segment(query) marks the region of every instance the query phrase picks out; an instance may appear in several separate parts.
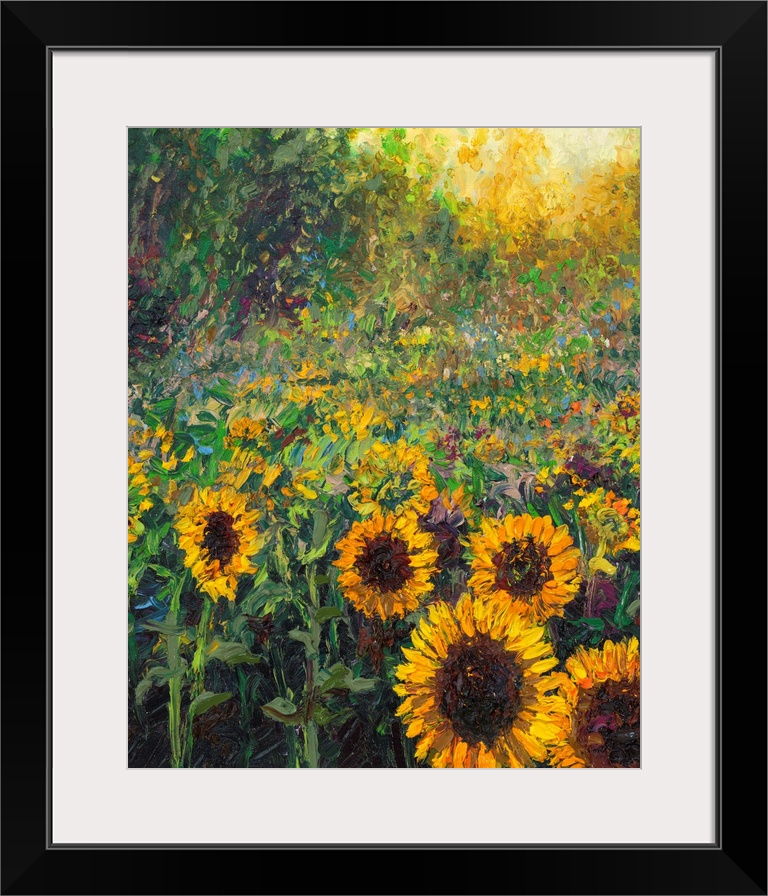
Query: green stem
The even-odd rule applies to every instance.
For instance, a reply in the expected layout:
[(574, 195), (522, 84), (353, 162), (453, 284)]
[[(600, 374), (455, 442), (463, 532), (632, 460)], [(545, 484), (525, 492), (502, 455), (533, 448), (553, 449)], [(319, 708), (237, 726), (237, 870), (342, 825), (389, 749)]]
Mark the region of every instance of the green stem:
[(308, 720), (303, 729), (304, 735), (304, 746), (305, 756), (307, 763), (310, 768), (315, 768), (319, 767), (319, 759), (318, 730), (317, 725), (313, 720)]
[(135, 631), (135, 619), (133, 614), (129, 612), (128, 617), (129, 624), (128, 633), (129, 677), (130, 687), (133, 695), (134, 705), (137, 720), (146, 730), (147, 726), (146, 713), (142, 702), (135, 700), (135, 690), (139, 680), (140, 675), (139, 666), (139, 655)]
[(308, 565), (307, 570), (307, 577), (310, 599), (313, 609), (318, 610), (320, 605), (317, 585), (315, 581), (316, 573), (316, 563), (313, 562)]
[(630, 572), (624, 584), (621, 595), (615, 610), (614, 619), (615, 625), (620, 628), (624, 628), (630, 625), (633, 620), (626, 614), (626, 609), (632, 596), (640, 581), (640, 572), (636, 570)]
[(240, 716), (240, 722), (241, 730), (248, 741), (243, 756), (243, 764), (245, 768), (250, 768), (250, 761), (254, 751), (254, 734), (251, 714), (252, 710), (248, 696), (248, 676), (240, 666), (237, 672), (241, 711)]
[[(171, 751), (171, 763), (174, 768), (182, 768), (181, 721), (181, 661), (179, 648), (180, 640), (179, 635), (169, 635), (167, 639), (168, 666), (171, 673), (169, 681), (169, 735)], [(185, 582), (186, 576), (182, 576), (178, 581), (171, 597), (170, 605), (166, 620), (169, 626), (175, 627), (178, 623), (181, 595)]]
[(128, 613), (128, 632), (129, 638), (128, 643), (129, 665), (129, 678), (131, 686), (135, 688), (139, 678), (139, 666), (138, 653), (135, 635), (135, 619), (132, 613)]
[[(284, 671), (284, 657), (282, 649), (275, 638), (274, 642), (270, 641), (270, 650), (272, 671), (278, 694), (286, 699), (290, 699)], [(288, 759), (287, 766), (291, 768), (298, 768), (302, 767), (301, 756), (302, 748), (296, 733), (296, 727), (292, 725), (286, 725), (284, 730), (288, 752)]]
[(294, 726), (287, 726), (286, 731), (288, 751), (288, 766), (294, 768), (302, 768), (302, 747), (295, 730)]
[(304, 750), (306, 762), (310, 768), (317, 768), (319, 764), (318, 729), (317, 724), (313, 719), (315, 692), (314, 680), (315, 676), (315, 660), (320, 650), (320, 624), (315, 620), (316, 613), (319, 608), (319, 597), (315, 578), (317, 565), (313, 562), (307, 566), (307, 580), (311, 606), (309, 610), (311, 639), (314, 651), (313, 655), (307, 650), (306, 675), (306, 709), (303, 729), (304, 737)]
[(193, 705), (194, 701), (204, 690), (206, 653), (208, 645), (208, 637), (213, 608), (213, 602), (210, 597), (204, 596), (201, 611), (201, 617), (197, 627), (195, 651), (192, 662), (192, 680), (190, 696), (190, 708), (188, 714), (186, 730), (185, 759), (185, 765), (190, 766), (194, 742), (193, 727), (194, 712)]

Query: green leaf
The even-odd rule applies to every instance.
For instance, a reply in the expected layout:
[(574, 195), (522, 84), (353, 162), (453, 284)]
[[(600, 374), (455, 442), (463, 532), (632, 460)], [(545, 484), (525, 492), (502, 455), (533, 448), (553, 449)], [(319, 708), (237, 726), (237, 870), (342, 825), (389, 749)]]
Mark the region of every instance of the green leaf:
[[(377, 324), (377, 317), (372, 314), (365, 314), (360, 320), (359, 326), (361, 331), (365, 333), (369, 338), (373, 338)], [(358, 272), (362, 274), (364, 272)]]
[(321, 727), (324, 727), (331, 723), (340, 724), (355, 714), (351, 707), (346, 706), (335, 712), (322, 704), (318, 704), (314, 707), (312, 719)]
[(198, 716), (215, 706), (227, 701), (233, 696), (231, 692), (217, 693), (208, 691), (204, 691), (192, 701), (189, 708), (190, 718)]
[(268, 703), (260, 707), (266, 715), (284, 724), (294, 724), (302, 719), (302, 714), (292, 702), (282, 697), (277, 697)]
[(289, 632), (288, 635), (291, 639), (298, 641), (304, 645), (309, 657), (315, 657), (317, 654), (317, 648), (312, 639), (310, 633), (299, 629), (296, 629)]
[(563, 525), (562, 512), (562, 508), (557, 498), (553, 496), (548, 503), (547, 508), (554, 523), (557, 527)]
[(320, 688), (320, 693), (322, 694), (334, 689), (341, 689), (348, 690), (346, 683), (347, 679), (351, 674), (350, 670), (342, 664), (336, 664), (330, 669), (324, 669), (319, 672), (316, 678), (316, 682)]
[(300, 409), (294, 405), (289, 405), (276, 417), (276, 422), (287, 432), (291, 431), (295, 429), (300, 419)]
[(529, 514), (533, 517), (538, 517), (539, 513), (531, 502), (527, 502), (526, 506)]
[(151, 556), (156, 554), (158, 551), (161, 539), (159, 531), (155, 529), (151, 529), (146, 532), (145, 539), (145, 545), (147, 553)]
[(436, 487), (440, 492), (444, 491), (447, 488), (446, 481), (433, 465), (430, 469), (430, 471), (435, 481)]
[(333, 618), (338, 617), (343, 615), (342, 610), (337, 607), (332, 607), (323, 607), (318, 610), (315, 615), (317, 622), (323, 623)]
[(307, 136), (302, 129), (296, 137), (280, 145), (273, 154), (272, 160), (273, 169), (278, 170), (288, 165), (297, 165), (300, 160), (306, 144)]
[(329, 533), (322, 543), (308, 550), (299, 558), (301, 562), (306, 565), (324, 557), (328, 550), (330, 544), (333, 539), (333, 533)]
[(208, 388), (208, 394), (221, 404), (228, 407), (232, 405), (232, 398), (230, 393), (228, 384), (220, 383), (214, 388)]
[(176, 407), (176, 398), (167, 398), (159, 402), (154, 406), (153, 411), (158, 417), (163, 418), (172, 410)]
[(276, 697), (267, 704), (262, 706), (262, 709), (270, 708), (284, 715), (290, 714), (296, 712), (296, 707), (292, 702), (285, 698), (281, 697)]
[(261, 657), (251, 653), (245, 645), (236, 641), (220, 641), (216, 640), (207, 648), (207, 656), (213, 659), (216, 659), (228, 665), (234, 665), (243, 663), (256, 664), (261, 663)]
[(320, 686), (320, 694), (337, 689), (347, 690), (354, 693), (363, 692), (374, 688), (378, 680), (365, 678), (355, 678), (353, 671), (341, 664), (336, 664), (329, 670), (321, 670), (317, 677), (317, 682)]
[(372, 689), (376, 686), (377, 679), (361, 678), (352, 678), (348, 680), (348, 685), (351, 692), (355, 693), (367, 691)]
[(129, 587), (133, 592), (137, 589), (146, 569), (147, 564), (141, 560), (132, 560), (129, 566), (128, 575), (128, 581)]
[(625, 628), (630, 625), (634, 616), (630, 617), (628, 610), (628, 606), (640, 581), (640, 571), (634, 571), (629, 574), (625, 583), (614, 613), (614, 625), (618, 628)]
[[(574, 337), (568, 344), (568, 348), (574, 352), (578, 352), (586, 350), (590, 345), (592, 341), (588, 335)], [(580, 316), (585, 319), (585, 323), (589, 323), (588, 317), (582, 312), (580, 312)]]
[(150, 556), (156, 553), (159, 549), (161, 541), (165, 538), (169, 531), (170, 527), (170, 521), (156, 529), (147, 529), (145, 537), (145, 544), (147, 552)]
[(162, 621), (147, 620), (139, 623), (139, 627), (145, 630), (157, 632), (166, 636), (182, 636), (186, 631), (186, 627)]
[(332, 719), (334, 714), (329, 709), (322, 705), (319, 704), (314, 707), (312, 717), (315, 722), (321, 727), (326, 726)]
[(137, 704), (141, 705), (148, 691), (154, 686), (161, 686), (168, 683), (171, 679), (182, 677), (185, 672), (185, 667), (183, 666), (175, 670), (171, 670), (163, 666), (153, 666), (146, 671), (145, 675), (135, 688), (135, 699)]
[(328, 524), (330, 518), (327, 512), (321, 509), (317, 509), (313, 515), (313, 525), (312, 544), (316, 548), (328, 542), (326, 536)]
[(480, 499), (483, 496), (485, 488), (484, 483), (484, 473), (481, 467), (477, 465), (473, 465), (472, 470), (472, 488), (471, 486), (472, 493), (476, 499)]
[(585, 617), (581, 617), (572, 621), (572, 625), (585, 625), (597, 631), (604, 630), (605, 622), (602, 618)]

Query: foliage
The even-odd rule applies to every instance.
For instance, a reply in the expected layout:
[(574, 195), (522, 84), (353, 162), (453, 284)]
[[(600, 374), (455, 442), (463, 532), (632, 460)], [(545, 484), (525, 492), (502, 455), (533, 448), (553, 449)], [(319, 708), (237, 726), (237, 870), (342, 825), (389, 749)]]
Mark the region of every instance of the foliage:
[[(327, 766), (415, 765), (414, 743), (396, 717), (395, 671), (415, 628), (436, 599), (454, 604), (467, 587), (472, 562), (469, 535), (487, 521), (525, 513), (566, 527), (580, 552), (580, 591), (545, 627), (560, 673), (577, 647), (594, 648), (639, 634), (639, 406), (639, 139), (636, 131), (550, 134), (535, 130), (224, 129), (132, 129), (129, 133), (129, 613), (130, 759), (132, 765)], [(367, 514), (362, 494), (393, 495), (400, 487), (410, 499), (433, 488), (419, 512), (440, 556), (431, 592), (415, 612), (383, 620), (356, 611), (339, 581), (339, 543)], [(254, 515), (258, 538), (229, 599), (206, 595), (177, 525), (197, 499), (226, 489), (237, 491)], [(200, 557), (227, 559), (226, 538), (238, 540), (219, 509), (223, 542), (203, 516), (197, 536)], [(374, 461), (401, 443), (404, 468)], [(621, 528), (621, 539), (604, 533), (605, 524)], [(433, 495), (451, 518), (439, 516)]]

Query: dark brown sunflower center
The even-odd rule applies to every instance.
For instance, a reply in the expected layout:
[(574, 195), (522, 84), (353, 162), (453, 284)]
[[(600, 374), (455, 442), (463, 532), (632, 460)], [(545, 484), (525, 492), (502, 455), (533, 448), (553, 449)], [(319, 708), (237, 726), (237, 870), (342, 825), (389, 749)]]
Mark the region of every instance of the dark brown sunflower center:
[(640, 764), (640, 702), (638, 682), (616, 681), (609, 680), (597, 687), (582, 691), (574, 718), (573, 729), (577, 742), (594, 767), (602, 768), (615, 767), (638, 768)]
[(381, 592), (390, 592), (399, 590), (414, 574), (405, 542), (385, 531), (368, 541), (356, 560), (356, 567), (364, 585), (376, 589)]
[(471, 639), (449, 646), (447, 657), (437, 676), (437, 688), (440, 709), (460, 737), (472, 747), (482, 742), (489, 749), (502, 732), (513, 723), (520, 706), (520, 690), (522, 686), (522, 675), (511, 654), (506, 651), (501, 643), (493, 640), (486, 634), (478, 634)]
[(549, 572), (551, 561), (546, 552), (534, 540), (530, 534), (521, 540), (515, 539), (503, 545), (501, 550), (493, 556), (492, 561), (497, 570), (496, 575), (496, 585), (514, 596), (529, 598), (540, 591), (543, 586), (550, 578)]
[(231, 515), (223, 511), (214, 511), (208, 517), (204, 532), (202, 546), (207, 552), (210, 561), (219, 560), (222, 566), (227, 564), (232, 558), (238, 549), (240, 540), (239, 536), (234, 529), (235, 520)]

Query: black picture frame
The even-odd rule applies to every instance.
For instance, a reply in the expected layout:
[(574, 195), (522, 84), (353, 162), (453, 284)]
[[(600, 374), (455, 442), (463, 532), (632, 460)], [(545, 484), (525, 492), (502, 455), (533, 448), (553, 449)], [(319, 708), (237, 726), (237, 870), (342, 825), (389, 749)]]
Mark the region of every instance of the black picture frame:
[[(767, 2), (514, 2), (461, 4), (478, 26), (472, 35), (460, 30), (452, 4), (372, 4), (354, 6), (360, 33), (376, 37), (346, 48), (383, 52), (389, 49), (615, 49), (713, 49), (718, 61), (718, 134), (717, 385), (717, 725), (716, 837), (713, 845), (578, 845), (578, 806), (567, 809), (574, 817), (574, 845), (466, 848), (458, 846), (271, 846), (226, 867), (241, 866), (231, 879), (222, 880), (219, 864), (199, 846), (144, 845), (63, 847), (51, 844), (50, 809), (50, 661), (42, 665), (42, 633), (32, 662), (27, 638), (19, 638), (14, 623), (14, 598), (5, 593), (2, 633), (2, 893), (245, 893), (279, 886), (279, 892), (334, 892), (766, 894), (765, 710), (766, 630), (765, 577), (758, 562), (761, 539), (751, 532), (762, 515), (739, 470), (746, 454), (733, 441), (744, 430), (739, 402), (747, 375), (753, 414), (758, 383), (765, 383), (766, 159)], [(46, 658), (51, 658), (51, 384), (50, 59), (56, 48), (245, 48), (248, 34), (262, 35), (271, 10), (291, 24), (272, 49), (337, 48), (342, 7), (337, 4), (165, 3), (2, 2), (3, 225), (6, 285), (12, 282), (9, 258), (35, 272), (42, 269), (42, 245), (46, 246), (48, 278), (29, 286), (37, 309), (46, 308), (46, 441), (40, 465), (47, 473), (46, 510), (47, 574), (24, 592), (47, 615)], [(682, 719), (679, 729), (670, 733), (669, 762), (681, 764), (700, 736), (694, 720)], [(29, 306), (7, 288), (4, 311), (30, 315)], [(595, 798), (621, 802), (621, 786), (613, 784)], [(347, 852), (336, 873), (330, 873), (336, 848)], [(691, 681), (672, 683), (677, 693), (695, 685), (695, 669)], [(445, 825), (424, 811), (424, 824)], [(31, 550), (21, 535), (20, 557)], [(148, 853), (166, 850), (171, 862)], [(489, 39), (508, 39), (511, 44), (487, 44)], [(23, 134), (23, 159), (15, 147)], [(175, 850), (198, 854), (194, 862)], [(31, 562), (40, 565), (37, 547)], [(181, 864), (194, 870), (180, 875)]]

